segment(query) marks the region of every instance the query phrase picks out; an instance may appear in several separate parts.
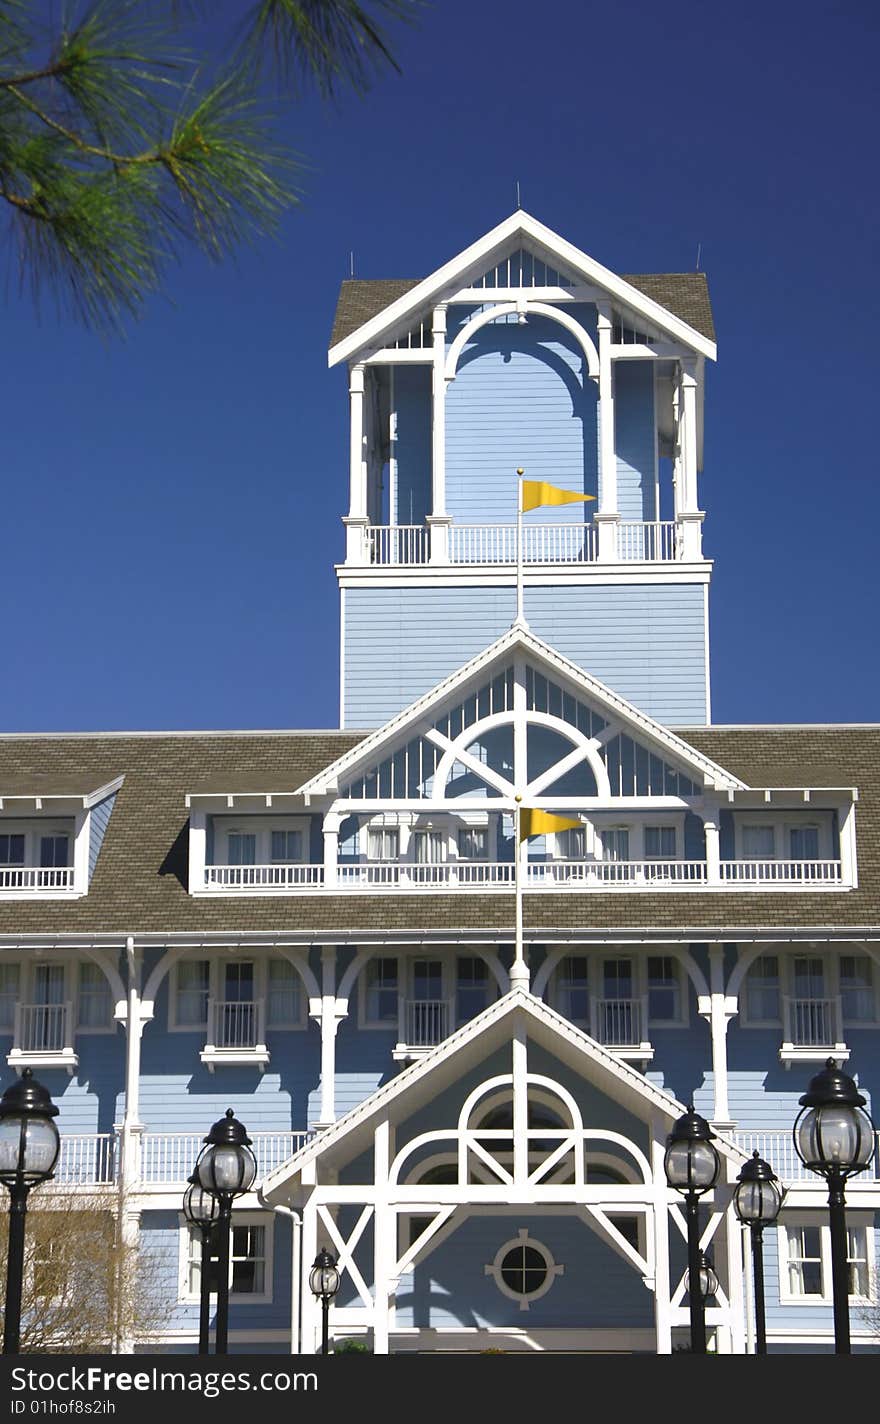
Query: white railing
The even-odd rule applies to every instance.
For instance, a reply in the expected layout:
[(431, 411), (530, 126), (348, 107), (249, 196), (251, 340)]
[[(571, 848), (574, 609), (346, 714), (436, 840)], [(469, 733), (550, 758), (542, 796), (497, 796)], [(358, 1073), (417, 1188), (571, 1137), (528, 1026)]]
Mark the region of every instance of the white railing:
[(245, 890), (290, 888), (320, 886), (323, 881), (323, 865), (296, 864), (241, 865), (230, 866), (220, 865), (205, 866), (205, 888), (210, 889)]
[(756, 883), (767, 884), (794, 884), (841, 883), (841, 862), (837, 860), (750, 860), (721, 862), (721, 880), (738, 884)]
[(74, 890), (75, 869), (72, 865), (67, 867), (0, 867), (0, 891), (18, 890), (27, 891), (56, 890)]
[(434, 1047), (448, 1036), (450, 1019), (450, 1003), (442, 1000), (407, 1000), (404, 1006), (404, 1041), (408, 1047)]
[(394, 525), (390, 526), (370, 525), (367, 530), (369, 562), (382, 565), (421, 565), (428, 562), (429, 547), (428, 530), (425, 525)]
[(263, 1025), (263, 1001), (211, 1000), (209, 1006), (213, 1036), (210, 1041), (212, 1046), (218, 1049), (251, 1049), (264, 1042)]
[(605, 1046), (614, 1047), (636, 1047), (642, 1042), (641, 1026), (643, 1017), (643, 1005), (641, 999), (598, 999), (594, 1005), (594, 1037)]
[(58, 1160), (53, 1181), (60, 1185), (107, 1185), (116, 1182), (117, 1162), (117, 1139), (114, 1133), (62, 1135)]
[(840, 997), (818, 998), (803, 998), (784, 995), (786, 1030), (786, 1040), (796, 1046), (808, 1047), (831, 1048), (842, 1041), (842, 1021)]
[[(144, 1132), (141, 1145), (141, 1180), (144, 1185), (177, 1187), (185, 1184), (193, 1170), (197, 1158), (204, 1144), (204, 1133), (156, 1133)], [(314, 1134), (310, 1132), (268, 1132), (254, 1131), (250, 1133), (257, 1162), (257, 1181), (276, 1168), (302, 1147)]]
[[(594, 562), (597, 557), (596, 525), (590, 523), (527, 525), (522, 530), (522, 559), (525, 564), (584, 564)], [(449, 559), (452, 564), (481, 564), (516, 563), (516, 525), (460, 525), (452, 523), (449, 530)]]
[(704, 861), (667, 861), (659, 860), (637, 861), (552, 861), (530, 864), (527, 869), (526, 888), (531, 889), (548, 884), (603, 888), (622, 886), (630, 888), (641, 885), (680, 884), (704, 884), (706, 879), (706, 866)]
[(617, 527), (617, 538), (618, 558), (622, 561), (673, 561), (676, 557), (676, 527), (674, 521), (635, 522), (622, 520)]
[(71, 1013), (71, 1004), (67, 1002), (56, 1004), (21, 1004), (16, 1007), (14, 1038), (15, 1049), (22, 1053), (59, 1053), (71, 1045), (72, 1037), (70, 1033)]
[(419, 864), (374, 861), (354, 865), (340, 864), (337, 871), (339, 888), (399, 888), (424, 889), (455, 886), (513, 886), (515, 875), (513, 862), (446, 862), (435, 864)]
[[(816, 1173), (809, 1171), (799, 1159), (794, 1147), (791, 1128), (785, 1129), (754, 1129), (736, 1130), (729, 1134), (737, 1146), (750, 1155), (755, 1149), (768, 1162), (783, 1183), (808, 1181), (824, 1187), (822, 1180)], [(878, 1133), (873, 1163), (865, 1172), (853, 1178), (854, 1182), (880, 1179), (878, 1168), (878, 1154), (880, 1150), (880, 1133)]]

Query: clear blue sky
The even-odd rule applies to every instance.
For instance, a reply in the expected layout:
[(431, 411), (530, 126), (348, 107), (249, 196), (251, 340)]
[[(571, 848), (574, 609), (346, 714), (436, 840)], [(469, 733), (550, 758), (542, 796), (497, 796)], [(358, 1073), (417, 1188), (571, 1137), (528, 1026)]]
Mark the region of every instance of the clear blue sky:
[(616, 271), (692, 270), (700, 243), (718, 325), (720, 360), (707, 379), (704, 546), (717, 563), (710, 607), (714, 721), (880, 721), (876, 620), (880, 505), (877, 459), (878, 307), (877, 88), (880, 12), (874, 2), (793, 0), (673, 10), (652, 0), (528, 5), (519, 0), (437, 0), (419, 25), (394, 34), (403, 76), (386, 75), (364, 100), (346, 97), (332, 110), (311, 99), (285, 114), (284, 133), (311, 160), (304, 205), (285, 219), (279, 244), (265, 243), (218, 267), (192, 253), (124, 342), (108, 344), (47, 312), (39, 323), (6, 264), (3, 479), (5, 605), (0, 726), (4, 731), (335, 726), (338, 713), (338, 599), (332, 565), (342, 554), (347, 475), (345, 377), (326, 368), (326, 347), (338, 287), (353, 248), (358, 277), (424, 276), (511, 211), (518, 178), (525, 209)]

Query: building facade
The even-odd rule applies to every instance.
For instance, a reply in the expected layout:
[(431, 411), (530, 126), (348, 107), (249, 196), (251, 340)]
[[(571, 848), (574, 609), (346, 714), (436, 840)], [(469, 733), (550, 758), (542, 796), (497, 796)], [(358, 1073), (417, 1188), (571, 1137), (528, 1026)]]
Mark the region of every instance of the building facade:
[[(233, 1350), (314, 1352), (319, 1324), (306, 1275), (320, 1245), (338, 1255), (343, 1281), (331, 1316), (334, 1339), (363, 1339), (375, 1352), (517, 1350), (667, 1353), (687, 1340), (684, 1217), (662, 1169), (669, 1126), (691, 1101), (717, 1131), (723, 1176), (703, 1204), (704, 1243), (720, 1283), (706, 1315), (714, 1349), (739, 1354), (753, 1347), (748, 1244), (732, 1210), (732, 1182), (755, 1147), (789, 1187), (780, 1223), (764, 1243), (770, 1350), (832, 1348), (830, 1249), (824, 1186), (797, 1162), (790, 1132), (806, 1082), (830, 1055), (849, 1065), (867, 1096), (880, 1077), (880, 728), (873, 726), (713, 726), (707, 617), (712, 562), (704, 556), (700, 491), (705, 365), (716, 357), (712, 315), (703, 274), (617, 275), (520, 211), (422, 282), (344, 282), (329, 357), (349, 370), (351, 446), (340, 597), (341, 728), (324, 732), (105, 734), (0, 737), (0, 1034), (9, 1076), (29, 1064), (59, 1104), (63, 1154), (42, 1206), (79, 1194), (103, 1201), (161, 1279), (164, 1324), (147, 1338), (117, 1338), (117, 1349), (194, 1350), (198, 1332), (199, 1259), (180, 1201), (205, 1133), (230, 1105), (253, 1137), (259, 1179), (233, 1213), (230, 1338)], [(847, 1189), (855, 1348), (876, 1349), (877, 1167)], [(517, 471), (592, 499), (527, 513), (517, 538)], [(519, 841), (518, 807), (565, 816), (569, 828)], [(516, 616), (517, 552), (522, 563), (523, 611)]]

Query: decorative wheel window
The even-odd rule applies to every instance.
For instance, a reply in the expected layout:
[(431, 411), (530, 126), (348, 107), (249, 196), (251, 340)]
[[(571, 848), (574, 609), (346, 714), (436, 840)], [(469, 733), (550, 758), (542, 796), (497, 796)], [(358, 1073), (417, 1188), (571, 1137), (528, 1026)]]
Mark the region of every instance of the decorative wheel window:
[(505, 1242), (499, 1249), (492, 1263), (485, 1266), (485, 1274), (493, 1277), (499, 1290), (509, 1298), (518, 1301), (521, 1310), (528, 1310), (532, 1301), (539, 1299), (549, 1290), (556, 1276), (563, 1274), (565, 1266), (556, 1264), (550, 1250), (542, 1243), (530, 1237), (527, 1228), (519, 1230), (516, 1239)]

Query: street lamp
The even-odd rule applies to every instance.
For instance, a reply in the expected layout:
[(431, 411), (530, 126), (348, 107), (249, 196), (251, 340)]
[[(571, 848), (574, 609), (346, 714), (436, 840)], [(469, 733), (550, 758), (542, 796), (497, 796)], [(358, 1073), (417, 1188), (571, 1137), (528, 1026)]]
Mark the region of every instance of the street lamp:
[(754, 1282), (756, 1337), (756, 1354), (767, 1354), (763, 1259), (763, 1229), (776, 1222), (786, 1193), (780, 1186), (771, 1166), (754, 1149), (752, 1158), (746, 1162), (738, 1176), (734, 1196), (734, 1207), (739, 1221), (750, 1227)]
[(19, 1353), (27, 1200), (30, 1189), (52, 1178), (60, 1147), (58, 1128), (52, 1120), (59, 1113), (47, 1089), (32, 1078), (32, 1069), (26, 1066), (21, 1075), (4, 1093), (0, 1103), (0, 1180), (10, 1193), (10, 1212), (3, 1354)]
[(793, 1132), (795, 1149), (800, 1159), (809, 1170), (825, 1178), (828, 1185), (835, 1347), (837, 1354), (850, 1354), (848, 1258), (845, 1210), (845, 1183), (847, 1178), (867, 1169), (872, 1161), (875, 1148), (875, 1129), (871, 1118), (865, 1110), (866, 1099), (859, 1093), (854, 1080), (829, 1057), (824, 1069), (811, 1079), (807, 1092), (799, 1100), (802, 1109), (795, 1122)]
[(214, 1227), (220, 1217), (220, 1203), (218, 1198), (202, 1186), (194, 1170), (183, 1198), (183, 1210), (186, 1221), (199, 1231), (201, 1242), (200, 1271), (200, 1296), (199, 1355), (209, 1354), (210, 1286), (210, 1270), (211, 1240)]
[(215, 1324), (215, 1354), (228, 1354), (229, 1268), (232, 1200), (250, 1190), (256, 1176), (256, 1162), (246, 1129), (230, 1109), (212, 1127), (197, 1161), (194, 1174), (202, 1187), (218, 1201), (217, 1235), (218, 1253), (218, 1294)]
[(309, 1276), (309, 1285), (313, 1295), (321, 1300), (322, 1312), (322, 1344), (321, 1353), (326, 1356), (329, 1352), (329, 1307), (339, 1288), (340, 1274), (337, 1267), (336, 1258), (324, 1247), (318, 1253)]
[(667, 1138), (664, 1168), (669, 1185), (684, 1195), (687, 1226), (688, 1262), (688, 1287), (690, 1318), (691, 1352), (698, 1354), (706, 1354), (705, 1295), (700, 1275), (703, 1262), (700, 1247), (699, 1216), (699, 1197), (715, 1187), (720, 1169), (720, 1158), (712, 1143), (715, 1137), (705, 1119), (697, 1114), (691, 1104), (687, 1113), (677, 1120)]

